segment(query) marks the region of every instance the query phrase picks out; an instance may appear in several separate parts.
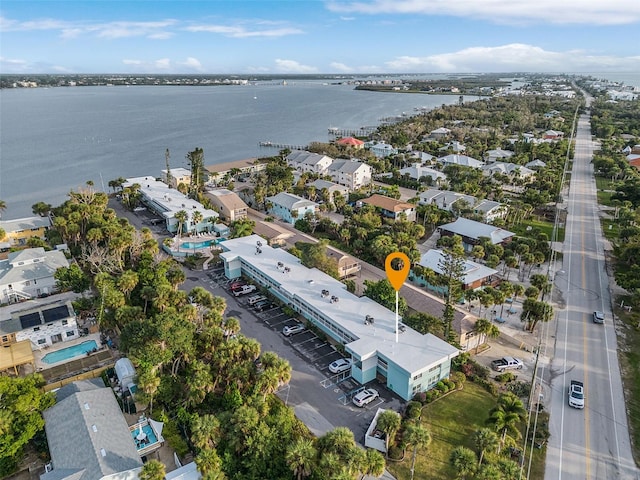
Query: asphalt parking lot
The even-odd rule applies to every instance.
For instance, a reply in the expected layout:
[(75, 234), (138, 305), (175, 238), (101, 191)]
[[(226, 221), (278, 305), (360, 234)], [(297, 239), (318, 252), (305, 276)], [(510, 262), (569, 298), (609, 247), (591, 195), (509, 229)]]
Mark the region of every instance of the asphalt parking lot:
[[(309, 328), (288, 337), (282, 334), (283, 327), (305, 322), (285, 314), (279, 306), (275, 305), (271, 308), (258, 312), (248, 304), (248, 299), (256, 294), (269, 295), (259, 291), (235, 298), (228, 287), (234, 282), (225, 278), (223, 268), (217, 267), (205, 272), (188, 272), (185, 288), (190, 289), (196, 286), (203, 286), (217, 296), (223, 297), (227, 302), (226, 316), (234, 316), (240, 320), (242, 334), (259, 340), (263, 351), (273, 351), (290, 362), (292, 369), (292, 380), (277, 393), (287, 404), (294, 408), (296, 415), (318, 436), (337, 426), (345, 426), (354, 432), (356, 441), (363, 444), (365, 432), (378, 408), (389, 408), (399, 411), (404, 402), (376, 381), (363, 386), (344, 373), (335, 375), (328, 370), (329, 363), (344, 357), (335, 346), (321, 338)], [(351, 398), (365, 388), (375, 388), (381, 396), (362, 408), (354, 406)]]

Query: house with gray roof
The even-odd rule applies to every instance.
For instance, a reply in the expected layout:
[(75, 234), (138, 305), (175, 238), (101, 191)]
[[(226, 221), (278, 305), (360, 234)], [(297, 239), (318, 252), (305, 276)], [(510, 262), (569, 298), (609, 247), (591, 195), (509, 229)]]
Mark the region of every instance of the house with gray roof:
[(327, 174), (331, 176), (332, 181), (340, 185), (346, 186), (351, 192), (371, 183), (372, 175), (372, 168), (368, 164), (355, 160), (334, 160), (327, 170)]
[(8, 258), (0, 261), (0, 303), (11, 303), (57, 292), (56, 282), (54, 275), (57, 269), (63, 267), (68, 267), (69, 263), (63, 252), (58, 250), (46, 251), (41, 247), (36, 247), (9, 253)]
[(454, 154), (450, 154), (443, 157), (437, 159), (438, 162), (444, 165), (456, 165), (465, 166), (473, 168), (479, 168), (485, 165), (485, 163), (481, 161), (466, 155)]
[(429, 134), (429, 138), (434, 139), (441, 139), (445, 138), (451, 134), (451, 130), (445, 127), (439, 127), (439, 128), (432, 130)]
[(365, 142), (365, 147), (378, 158), (383, 158), (388, 156), (397, 154), (398, 150), (391, 145), (384, 142)]
[(143, 464), (127, 424), (121, 411), (112, 389), (105, 387), (100, 379), (74, 382), (64, 386), (57, 391), (55, 405), (43, 412), (46, 433), (53, 469), (40, 476), (40, 480), (136, 480)]
[(0, 238), (0, 248), (9, 248), (13, 246), (22, 246), (26, 245), (28, 240), (35, 237), (40, 238), (44, 240), (46, 232), (51, 226), (51, 221), (49, 217), (35, 216), (9, 220), (0, 220), (0, 230), (3, 230), (5, 235), (4, 238)]
[[(465, 259), (463, 265), (462, 284), (464, 290), (475, 290), (492, 283), (495, 276), (498, 272), (495, 270), (467, 259)], [(446, 255), (442, 250), (436, 249), (431, 249), (422, 256), (418, 264), (433, 271), (438, 275), (444, 275), (443, 266), (446, 259)]]
[(461, 237), (465, 251), (471, 251), (474, 246), (480, 244), (480, 238), (485, 237), (489, 239), (493, 245), (509, 243), (516, 234), (495, 226), (475, 221), (460, 217), (451, 223), (439, 226), (438, 229), (442, 235), (449, 236), (457, 235)]
[(318, 179), (314, 181), (307, 184), (309, 186), (313, 186), (318, 194), (326, 188), (329, 193), (331, 199), (333, 202), (333, 196), (336, 192), (340, 193), (343, 197), (348, 198), (349, 192), (349, 188), (343, 185), (338, 184), (327, 180)]
[(401, 177), (407, 175), (411, 178), (419, 181), (423, 178), (431, 178), (431, 184), (439, 184), (447, 178), (445, 174), (440, 171), (434, 169), (423, 165), (419, 163), (415, 163), (409, 167), (403, 168), (398, 171)]
[(496, 174), (500, 174), (515, 178), (528, 179), (536, 173), (534, 171), (521, 165), (507, 162), (496, 162), (491, 164), (488, 164), (480, 168), (485, 176), (491, 176)]
[(418, 203), (420, 205), (435, 205), (439, 209), (451, 212), (455, 203), (461, 201), (465, 202), (470, 206), (474, 206), (477, 200), (476, 197), (452, 191), (432, 189), (429, 189), (420, 193)]
[(439, 151), (450, 151), (454, 153), (461, 153), (467, 150), (465, 145), (458, 141), (451, 141), (446, 143), (443, 147), (439, 148)]
[(268, 213), (288, 223), (294, 224), (299, 219), (303, 218), (307, 212), (315, 213), (319, 204), (293, 194), (285, 192), (281, 192), (277, 194), (266, 198), (267, 202), (271, 203)]
[(497, 219), (505, 218), (508, 212), (508, 207), (507, 205), (496, 201), (484, 199), (475, 204), (473, 208), (474, 213), (482, 217), (483, 222), (488, 223), (493, 223)]
[(326, 173), (327, 169), (333, 161), (331, 157), (302, 150), (295, 150), (286, 157), (287, 164), (299, 172), (308, 172), (322, 175)]
[(485, 153), (484, 158), (487, 163), (492, 163), (503, 159), (512, 157), (515, 153), (513, 151), (505, 150), (499, 148), (497, 149), (489, 150)]
[(535, 169), (546, 167), (546, 163), (538, 159), (534, 159), (534, 160), (529, 162), (525, 164), (525, 167), (530, 168), (528, 169), (537, 170)]

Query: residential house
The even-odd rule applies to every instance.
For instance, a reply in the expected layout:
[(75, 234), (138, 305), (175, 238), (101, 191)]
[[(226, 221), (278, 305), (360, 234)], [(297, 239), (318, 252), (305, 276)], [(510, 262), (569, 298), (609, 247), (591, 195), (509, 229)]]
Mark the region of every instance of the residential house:
[(466, 146), (461, 143), (458, 141), (451, 141), (447, 143), (442, 147), (437, 150), (442, 151), (450, 151), (454, 153), (461, 153), (465, 151), (466, 151)]
[(543, 137), (544, 140), (549, 140), (553, 141), (562, 139), (564, 137), (564, 133), (560, 131), (552, 130), (548, 130), (544, 132)]
[(327, 257), (334, 259), (336, 261), (339, 277), (341, 279), (347, 278), (358, 274), (361, 270), (361, 262), (356, 258), (346, 254), (343, 252), (333, 247), (328, 245), (326, 249)]
[[(463, 271), (461, 281), (463, 290), (476, 290), (481, 288), (486, 285), (491, 285), (496, 283), (498, 271), (467, 259), (465, 259), (463, 265)], [(446, 260), (446, 256), (444, 252), (438, 249), (431, 249), (422, 255), (418, 264), (431, 270), (440, 276), (444, 274), (444, 267)], [(441, 287), (430, 285), (421, 277), (417, 277), (417, 282), (428, 286), (433, 289), (440, 289)]]
[(428, 153), (420, 151), (413, 150), (409, 154), (410, 159), (416, 159), (418, 164), (430, 164), (435, 163), (436, 157)]
[(364, 204), (372, 205), (381, 212), (382, 216), (392, 219), (396, 221), (404, 216), (407, 221), (416, 221), (416, 206), (411, 204), (378, 194), (375, 194), (370, 197), (362, 200)]
[(169, 175), (167, 175), (167, 169), (161, 170), (161, 175), (162, 181), (168, 185), (171, 188), (177, 189), (180, 184), (184, 184), (189, 186), (191, 182), (191, 171), (187, 169), (183, 168), (173, 168), (169, 170)]
[(502, 203), (490, 200), (484, 199), (475, 204), (473, 208), (474, 213), (480, 216), (483, 222), (491, 224), (498, 219), (504, 219), (508, 212), (508, 206)]
[(460, 353), (456, 348), (430, 334), (423, 335), (401, 323), (396, 326), (396, 314), (365, 296), (359, 297), (347, 291), (344, 284), (314, 268), (310, 269), (300, 264), (299, 259), (284, 250), (263, 245), (261, 237), (253, 235), (221, 242), (223, 253), (219, 256), (223, 260), (226, 278), (235, 279), (243, 275), (269, 290), (276, 297), (337, 343), (343, 345), (345, 353), (353, 362), (350, 373), (354, 380), (363, 385), (378, 380), (404, 400), (410, 400), (417, 393), (431, 389), (441, 380), (449, 376), (451, 369), (451, 360)]
[(341, 185), (345, 186), (351, 191), (356, 190), (371, 183), (372, 179), (372, 168), (368, 164), (354, 160), (336, 160), (328, 167), (327, 174), (331, 176), (332, 181)]
[(488, 164), (480, 168), (485, 176), (492, 176), (496, 174), (501, 174), (513, 178), (519, 178), (525, 180), (530, 179), (535, 173), (535, 171), (521, 165), (505, 162), (496, 162), (494, 163)]
[[(477, 202), (477, 198), (473, 196), (445, 190), (429, 189), (420, 193), (418, 203), (420, 205), (436, 205), (439, 209), (451, 212), (453, 211), (452, 209), (457, 202), (465, 202), (469, 207), (473, 206)], [(461, 205), (457, 203), (458, 207)]]
[(303, 218), (307, 212), (315, 213), (319, 204), (303, 198), (296, 195), (285, 192), (281, 192), (273, 196), (265, 198), (271, 205), (268, 213), (288, 223), (294, 224), (297, 220)]
[(334, 193), (340, 193), (346, 200), (349, 194), (349, 188), (343, 185), (325, 180), (318, 179), (314, 181), (307, 184), (310, 186), (313, 186), (316, 190), (316, 194), (320, 197), (321, 192), (326, 188), (330, 196), (331, 201), (333, 201)]
[(403, 168), (399, 170), (399, 174), (402, 178), (406, 175), (415, 180), (420, 181), (422, 179), (427, 179), (427, 183), (431, 185), (440, 183), (446, 180), (446, 175), (440, 171), (434, 169), (419, 163), (414, 163), (409, 167)]
[(481, 161), (465, 155), (455, 154), (450, 154), (443, 157), (438, 158), (437, 161), (444, 165), (457, 165), (469, 167), (474, 168), (479, 168), (485, 165), (485, 163)]
[[(203, 205), (174, 189), (170, 189), (168, 185), (150, 176), (128, 178), (123, 186), (129, 186), (135, 184), (140, 185), (141, 201), (150, 211), (165, 219), (165, 228), (172, 233), (177, 233), (179, 226), (185, 234), (211, 231), (215, 222), (219, 215), (216, 211), (207, 209)], [(175, 215), (181, 211), (187, 212), (187, 222), (181, 222)], [(196, 223), (193, 219), (197, 211), (201, 219)]]
[(365, 142), (365, 148), (372, 152), (376, 157), (380, 158), (384, 158), (388, 156), (397, 154), (398, 150), (391, 145), (384, 142)]
[(325, 155), (318, 154), (300, 150), (297, 150), (290, 153), (286, 158), (287, 164), (299, 172), (302, 173), (306, 172), (320, 175), (324, 175), (327, 171), (328, 167), (332, 164), (333, 160), (332, 158)]
[(46, 238), (46, 232), (51, 226), (51, 221), (49, 217), (34, 216), (10, 220), (0, 221), (0, 229), (5, 232), (4, 238), (0, 238), (0, 248), (5, 248), (25, 246), (30, 238), (39, 238), (43, 240)]
[(228, 222), (232, 222), (246, 218), (248, 207), (244, 201), (234, 192), (227, 189), (214, 189), (210, 190), (206, 190), (205, 195), (210, 201), (214, 208), (219, 214), (221, 219)]
[(526, 167), (533, 170), (537, 170), (537, 169), (546, 167), (546, 163), (538, 159), (534, 159), (534, 160), (529, 162), (525, 164), (525, 168)]
[(256, 221), (253, 232), (265, 239), (270, 246), (283, 247), (286, 245), (286, 241), (295, 236), (295, 233), (282, 227), (274, 222)]
[(495, 226), (475, 221), (460, 217), (451, 223), (439, 226), (438, 229), (441, 235), (448, 236), (457, 235), (461, 237), (465, 251), (471, 251), (475, 245), (479, 244), (482, 237), (488, 238), (491, 244), (495, 245), (499, 244), (503, 245), (509, 243), (516, 234)]
[(231, 175), (231, 171), (239, 171), (241, 175), (248, 175), (265, 170), (267, 165), (267, 163), (254, 158), (206, 166), (205, 169), (209, 175), (209, 183), (216, 185), (218, 181), (227, 175)]
[(71, 301), (50, 301), (11, 311), (9, 318), (0, 318), (0, 347), (23, 341), (28, 341), (33, 351), (58, 343), (64, 342), (78, 338), (79, 334), (76, 316)]
[(337, 139), (335, 143), (341, 146), (356, 149), (360, 149), (364, 148), (364, 141), (358, 139), (353, 137), (345, 137), (343, 138)]
[(56, 392), (56, 404), (43, 412), (47, 440), (53, 469), (47, 468), (45, 473), (40, 476), (40, 480), (132, 480), (137, 479), (143, 463), (129, 428), (124, 418), (112, 389), (104, 386), (99, 379), (79, 381), (65, 385)]
[(432, 139), (440, 140), (441, 139), (446, 138), (451, 134), (451, 130), (447, 128), (443, 127), (441, 127), (431, 131), (429, 134), (429, 138)]
[(69, 263), (63, 252), (58, 250), (46, 251), (41, 247), (31, 248), (9, 253), (7, 260), (0, 260), (0, 303), (13, 303), (27, 299), (50, 294), (57, 291), (56, 282), (54, 275), (57, 269), (63, 267), (68, 267)]
[(484, 158), (487, 163), (493, 163), (503, 159), (512, 157), (515, 153), (513, 151), (505, 150), (498, 148), (499, 149), (488, 150), (485, 154)]

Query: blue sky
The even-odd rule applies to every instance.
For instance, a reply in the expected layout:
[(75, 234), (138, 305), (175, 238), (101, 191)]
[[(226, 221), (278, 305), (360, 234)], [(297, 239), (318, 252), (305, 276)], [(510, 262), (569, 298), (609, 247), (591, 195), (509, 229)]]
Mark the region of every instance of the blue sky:
[(640, 0), (287, 0), (231, 0), (170, 1), (166, 0), (55, 1), (3, 0), (0, 4), (0, 73), (69, 73), (306, 74), (521, 72), (640, 72)]

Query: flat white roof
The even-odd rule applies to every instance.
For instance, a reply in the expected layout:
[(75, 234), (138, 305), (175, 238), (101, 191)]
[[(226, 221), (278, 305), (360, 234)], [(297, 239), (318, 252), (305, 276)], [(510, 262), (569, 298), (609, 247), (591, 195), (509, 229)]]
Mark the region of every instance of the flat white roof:
[[(261, 237), (253, 235), (225, 241), (220, 244), (226, 252), (220, 255), (228, 262), (240, 257), (278, 285), (282, 291), (314, 308), (318, 312), (323, 314), (357, 340), (345, 345), (363, 360), (379, 354), (409, 373), (414, 373), (442, 362), (443, 358), (452, 357), (458, 355), (458, 350), (446, 342), (431, 334), (423, 335), (407, 326), (398, 335), (398, 343), (396, 343), (395, 325), (395, 313), (366, 297), (358, 297), (348, 292), (344, 284), (316, 269), (310, 269), (302, 265), (298, 258), (281, 249), (274, 249), (267, 245)], [(375, 319), (373, 324), (365, 325), (364, 321), (367, 314)], [(282, 268), (278, 268), (278, 261), (290, 269), (288, 273), (284, 273)], [(256, 254), (257, 241), (262, 243), (260, 254)], [(329, 296), (324, 298), (320, 295), (323, 290), (329, 290)], [(338, 296), (338, 302), (331, 303), (331, 296)]]
[(210, 217), (218, 218), (219, 214), (216, 211), (205, 209), (201, 203), (189, 198), (177, 190), (169, 187), (164, 183), (151, 176), (127, 178), (125, 185), (139, 184), (141, 192), (151, 201), (162, 207), (165, 210), (161, 214), (166, 218), (170, 218), (174, 217), (175, 213), (181, 210), (185, 210), (191, 219), (191, 213), (195, 211), (201, 211), (204, 220)]

